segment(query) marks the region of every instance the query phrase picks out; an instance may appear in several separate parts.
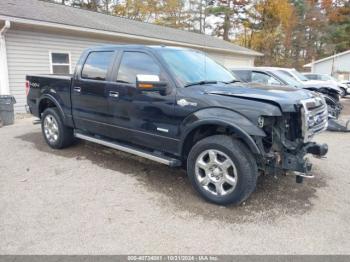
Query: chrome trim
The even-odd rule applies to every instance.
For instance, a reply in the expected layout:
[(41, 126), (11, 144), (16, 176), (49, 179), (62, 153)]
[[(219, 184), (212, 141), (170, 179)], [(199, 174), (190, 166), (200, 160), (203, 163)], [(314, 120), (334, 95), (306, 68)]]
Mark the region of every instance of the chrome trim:
[[(302, 107), (301, 111), (302, 121), (302, 131), (303, 137), (305, 142), (309, 141), (314, 135), (322, 132), (326, 130), (328, 126), (328, 114), (327, 105), (324, 99), (320, 97), (308, 99), (301, 101)], [(310, 109), (308, 108), (308, 104), (314, 105), (314, 107)], [(314, 125), (310, 126), (310, 122), (315, 122), (313, 121), (318, 121)]]
[(75, 87), (72, 89), (76, 92), (80, 93), (81, 91), (81, 87)]
[(75, 131), (74, 134), (75, 137), (91, 142), (95, 143), (115, 149), (135, 155), (148, 159), (167, 165), (172, 166), (176, 166), (180, 165), (179, 160), (166, 157), (156, 156), (147, 152), (129, 147), (125, 145), (121, 145), (114, 142), (111, 142), (93, 137), (86, 135), (80, 133)]
[(170, 130), (163, 128), (159, 128), (158, 126), (157, 131), (168, 133), (169, 131)]
[(109, 91), (109, 96), (111, 97), (118, 98), (119, 96), (119, 92), (115, 91)]

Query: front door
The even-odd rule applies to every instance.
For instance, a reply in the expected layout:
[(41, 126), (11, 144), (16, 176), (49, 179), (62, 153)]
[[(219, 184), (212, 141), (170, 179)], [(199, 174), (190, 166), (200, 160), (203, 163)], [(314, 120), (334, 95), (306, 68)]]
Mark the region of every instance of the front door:
[(85, 62), (82, 66), (80, 72), (76, 72), (76, 75), (72, 85), (71, 95), (72, 99), (72, 111), (75, 127), (78, 129), (100, 135), (106, 135), (106, 117), (108, 113), (108, 97), (107, 88), (109, 84), (108, 80), (114, 57), (114, 51), (94, 51), (89, 53)]
[[(109, 107), (109, 112), (108, 121), (112, 127), (110, 136), (116, 139), (120, 139), (128, 142), (165, 151), (175, 151), (178, 141), (176, 137), (177, 128), (173, 121), (176, 89), (160, 65), (156, 57), (149, 53), (144, 51), (132, 50), (125, 50), (119, 56), (118, 62), (115, 67), (115, 74), (114, 83), (108, 86), (109, 99), (108, 103)], [(162, 94), (158, 92), (143, 91), (136, 89), (136, 76), (140, 74), (145, 75), (155, 75), (159, 76), (160, 80), (168, 82), (168, 91)]]

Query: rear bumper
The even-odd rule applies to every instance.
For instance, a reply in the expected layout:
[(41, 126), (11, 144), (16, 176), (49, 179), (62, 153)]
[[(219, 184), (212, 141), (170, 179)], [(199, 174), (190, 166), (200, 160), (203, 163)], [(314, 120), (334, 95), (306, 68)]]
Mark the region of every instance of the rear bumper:
[(25, 105), (25, 109), (26, 113), (32, 114), (32, 113), (29, 106), (27, 105)]
[(29, 113), (37, 117), (41, 117), (39, 116), (38, 107), (38, 106), (32, 101), (28, 99), (27, 100), (27, 105), (25, 106), (26, 108), (27, 113)]

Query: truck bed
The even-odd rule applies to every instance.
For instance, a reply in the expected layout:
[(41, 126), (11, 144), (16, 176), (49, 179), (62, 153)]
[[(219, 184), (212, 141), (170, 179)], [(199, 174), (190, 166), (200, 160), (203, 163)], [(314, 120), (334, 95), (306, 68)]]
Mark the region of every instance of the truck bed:
[(71, 107), (70, 92), (72, 77), (72, 75), (58, 75), (48, 74), (46, 75), (27, 75), (26, 78), (27, 102), (29, 107), (29, 111), (34, 115), (40, 118), (40, 104), (45, 97), (49, 97), (53, 100), (60, 105), (64, 112), (64, 114), (71, 115)]
[(61, 79), (65, 79), (67, 80), (71, 79), (73, 75), (72, 74), (66, 75), (49, 74), (42, 74), (38, 75), (27, 75), (27, 77), (31, 77), (44, 78), (48, 78)]

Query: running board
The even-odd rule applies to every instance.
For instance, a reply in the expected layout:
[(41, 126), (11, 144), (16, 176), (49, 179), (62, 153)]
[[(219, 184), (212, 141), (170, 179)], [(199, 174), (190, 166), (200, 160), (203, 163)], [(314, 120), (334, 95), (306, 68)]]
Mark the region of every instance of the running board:
[(176, 167), (181, 166), (181, 161), (167, 156), (162, 155), (158, 155), (151, 152), (133, 147), (113, 141), (106, 140), (83, 134), (76, 131), (75, 130), (74, 135), (75, 137), (91, 142), (115, 149), (125, 152), (151, 160), (167, 165), (172, 167)]

